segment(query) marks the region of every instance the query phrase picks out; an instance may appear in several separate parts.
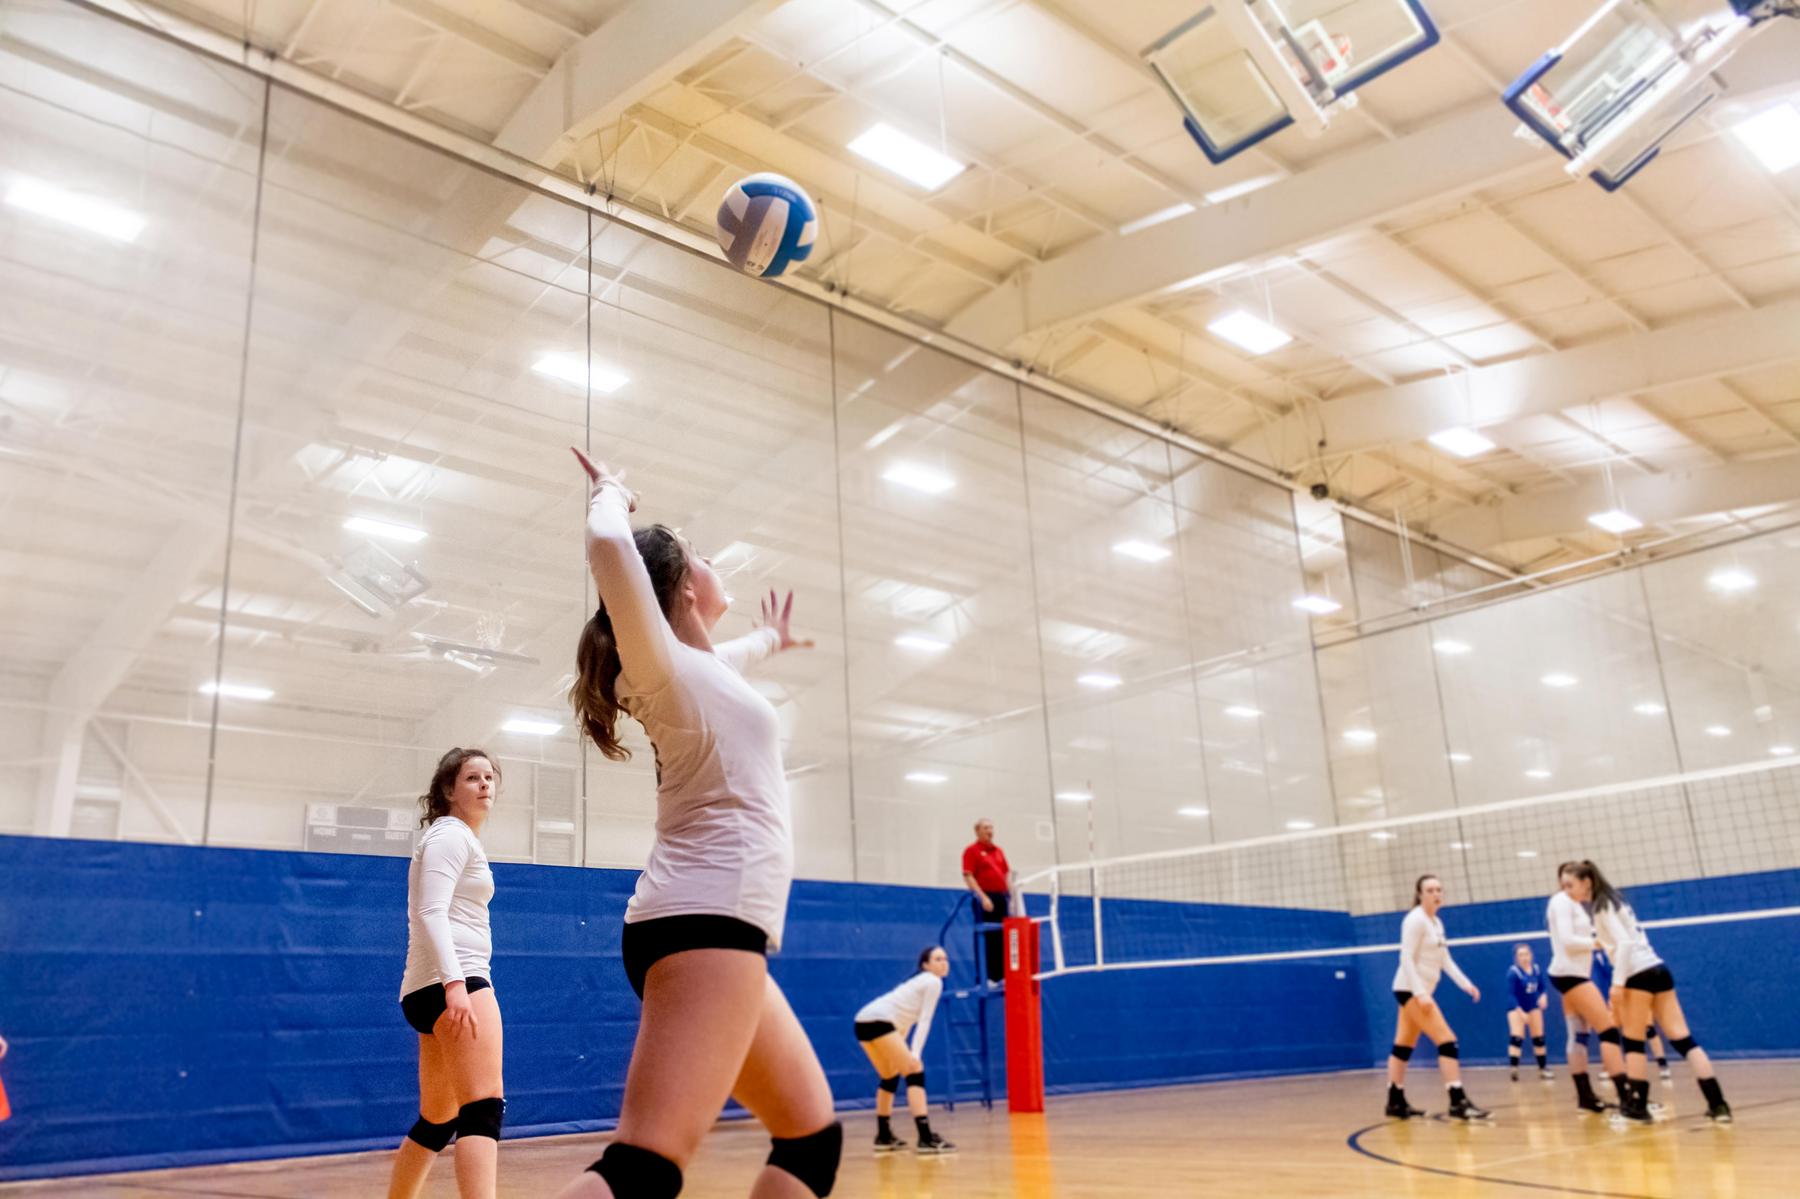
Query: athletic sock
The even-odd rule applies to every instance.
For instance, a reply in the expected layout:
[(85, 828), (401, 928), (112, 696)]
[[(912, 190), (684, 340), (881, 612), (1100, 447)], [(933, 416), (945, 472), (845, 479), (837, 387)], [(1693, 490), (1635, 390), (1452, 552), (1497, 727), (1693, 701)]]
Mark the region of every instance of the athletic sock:
[(1592, 1085), (1590, 1077), (1586, 1072), (1578, 1072), (1571, 1075), (1581, 1103), (1590, 1106), (1597, 1101)]
[(1448, 1082), (1446, 1085), (1450, 1100), (1454, 1103), (1466, 1102), (1466, 1095), (1460, 1082)]
[(884, 1138), (892, 1137), (891, 1117), (882, 1115), (878, 1115), (878, 1135)]
[(922, 1141), (929, 1139), (932, 1135), (928, 1117), (924, 1116), (917, 1116), (915, 1120), (918, 1135)]
[(1388, 1089), (1388, 1103), (1397, 1105), (1406, 1103), (1405, 1094), (1403, 1088), (1390, 1082)]
[(1668, 1068), (1668, 1062), (1666, 1057), (1659, 1057), (1655, 1060), (1657, 1061), (1658, 1069), (1666, 1071)]
[(1538, 1069), (1541, 1070), (1547, 1069), (1547, 1052), (1543, 1051), (1538, 1051), (1535, 1055)]
[(1716, 1107), (1724, 1104), (1725, 1102), (1721, 1087), (1716, 1078), (1704, 1078), (1696, 1080), (1710, 1106)]
[(1633, 1093), (1631, 1081), (1627, 1075), (1622, 1074), (1617, 1076), (1610, 1076), (1621, 1105), (1628, 1103)]

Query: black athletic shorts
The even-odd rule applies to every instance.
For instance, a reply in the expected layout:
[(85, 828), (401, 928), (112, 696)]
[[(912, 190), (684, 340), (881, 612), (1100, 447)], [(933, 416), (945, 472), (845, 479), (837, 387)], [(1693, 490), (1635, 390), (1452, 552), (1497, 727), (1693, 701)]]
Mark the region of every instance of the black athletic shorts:
[(1675, 982), (1671, 973), (1665, 965), (1660, 964), (1633, 975), (1624, 982), (1625, 989), (1654, 994), (1666, 993), (1675, 989)]
[(854, 1027), (856, 1038), (861, 1042), (868, 1042), (897, 1031), (895, 1025), (886, 1021), (856, 1021)]
[(1585, 983), (1591, 982), (1590, 978), (1581, 976), (1551, 975), (1549, 980), (1559, 993), (1566, 995), (1575, 988)]
[[(400, 1001), (403, 1014), (409, 1025), (422, 1034), (433, 1035), (436, 1020), (447, 1010), (444, 984), (434, 983), (404, 995)], [(490, 980), (477, 976), (469, 976), (464, 980), (467, 992), (471, 994), (491, 988)]]
[(634, 991), (641, 1000), (648, 971), (658, 961), (673, 954), (698, 949), (721, 948), (767, 955), (768, 934), (755, 926), (732, 917), (712, 914), (674, 916), (626, 923), (622, 936), (621, 951), (626, 974)]
[(1413, 992), (1401, 990), (1397, 990), (1392, 993), (1398, 1006), (1403, 1008), (1414, 996)]

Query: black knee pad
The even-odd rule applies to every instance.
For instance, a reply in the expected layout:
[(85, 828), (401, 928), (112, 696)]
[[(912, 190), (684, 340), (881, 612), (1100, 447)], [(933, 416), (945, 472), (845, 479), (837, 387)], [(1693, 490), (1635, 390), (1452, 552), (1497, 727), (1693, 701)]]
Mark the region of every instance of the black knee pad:
[(1533, 1036), (1532, 1043), (1535, 1049), (1542, 1050), (1546, 1047), (1546, 1038), (1543, 1036)]
[(1615, 1026), (1597, 1033), (1598, 1041), (1618, 1045), (1622, 1044), (1622, 1035), (1619, 1029)]
[(504, 1120), (505, 1102), (503, 1098), (491, 1097), (475, 1100), (461, 1106), (454, 1124), (459, 1137), (479, 1136), (499, 1140)]
[(1391, 1053), (1394, 1058), (1404, 1063), (1409, 1061), (1413, 1055), (1414, 1050), (1413, 1046), (1396, 1044), (1392, 1046)]
[(1640, 1039), (1622, 1038), (1620, 1043), (1624, 1053), (1628, 1055), (1635, 1054), (1642, 1055), (1646, 1053), (1646, 1042)]
[(1517, 1049), (1522, 1048), (1524, 1042), (1524, 1038), (1520, 1036), (1513, 1036), (1509, 1038), (1509, 1044), (1512, 1048)]
[(922, 1070), (917, 1072), (906, 1075), (905, 1080), (909, 1088), (915, 1088), (924, 1089), (926, 1086), (926, 1073)]
[(843, 1132), (841, 1123), (833, 1121), (830, 1125), (812, 1134), (796, 1138), (772, 1138), (773, 1148), (767, 1160), (768, 1164), (791, 1174), (822, 1199), (832, 1192), (841, 1157)]
[(1441, 1059), (1458, 1060), (1460, 1055), (1458, 1043), (1454, 1040), (1449, 1040), (1437, 1046), (1437, 1056)]
[(602, 1156), (587, 1169), (603, 1178), (615, 1195), (629, 1199), (672, 1199), (680, 1193), (683, 1185), (682, 1171), (675, 1163), (654, 1152), (632, 1145), (615, 1142), (607, 1146)]
[(455, 1133), (457, 1124), (454, 1119), (443, 1123), (434, 1123), (427, 1120), (421, 1114), (407, 1135), (410, 1140), (435, 1153), (440, 1152), (448, 1145)]
[(1699, 1048), (1694, 1038), (1690, 1035), (1679, 1039), (1670, 1039), (1668, 1043), (1669, 1047), (1675, 1050), (1684, 1059), (1695, 1049)]
[(901, 1075), (896, 1075), (881, 1079), (879, 1085), (879, 1089), (890, 1094), (895, 1094), (897, 1091)]

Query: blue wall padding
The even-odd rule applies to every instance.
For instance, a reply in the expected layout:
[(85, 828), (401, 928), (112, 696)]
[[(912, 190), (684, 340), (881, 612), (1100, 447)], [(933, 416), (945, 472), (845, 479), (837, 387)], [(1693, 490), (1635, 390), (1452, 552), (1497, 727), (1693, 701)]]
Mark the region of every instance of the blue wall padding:
[[(1800, 1050), (1800, 1006), (1792, 1003), (1796, 955), (1800, 953), (1800, 918), (1785, 918), (1650, 930), (1651, 943), (1675, 975), (1684, 1010), (1697, 1040), (1716, 1057), (1790, 1056)], [(1513, 942), (1453, 948), (1457, 963), (1483, 993), (1480, 1005), (1474, 1004), (1446, 977), (1435, 992), (1457, 1037), (1463, 1061), (1500, 1064), (1506, 1060), (1508, 992), (1505, 973), (1512, 963)], [(1629, 888), (1626, 896), (1642, 921), (1800, 906), (1800, 869)], [(1548, 891), (1543, 898), (1443, 908), (1440, 914), (1450, 938), (1529, 931), (1535, 958), (1548, 971), (1551, 950), (1544, 928)], [(1362, 956), (1362, 989), (1369, 1016), (1368, 1062), (1385, 1061), (1392, 1040), (1396, 1007), (1391, 992), (1397, 953)], [(1354, 919), (1356, 944), (1396, 944), (1404, 911)], [(1567, 1035), (1558, 995), (1552, 990), (1546, 1016), (1546, 1035), (1553, 1059), (1561, 1062)], [(1417, 1061), (1432, 1060), (1422, 1040)]]
[[(14, 1048), (1, 1067), (16, 1116), (0, 1126), (0, 1180), (393, 1146), (416, 1115), (416, 1041), (396, 1007), (405, 940), (405, 859), (0, 837), (0, 1028)], [(1392, 954), (1365, 957), (1070, 976), (1044, 984), (1046, 1076), (1051, 1090), (1097, 1089), (1365, 1065), (1385, 1054)], [(521, 1134), (608, 1128), (617, 1112), (639, 1011), (618, 963), (619, 925), (635, 872), (497, 864), (494, 980), (506, 1021), (508, 1130)], [(785, 947), (771, 965), (816, 1046), (841, 1106), (869, 1106), (876, 1079), (850, 1033), (852, 1015), (868, 999), (905, 979), (960, 898), (956, 890), (801, 881), (792, 894)], [(1792, 1052), (1800, 1043), (1800, 1016), (1788, 1000), (1793, 921), (1659, 932), (1703, 1043), (1726, 1054)], [(1353, 920), (1346, 913), (1122, 901), (1108, 903), (1106, 933), (1112, 957), (1255, 952), (1378, 943), (1395, 937), (1399, 914)], [(1800, 904), (1800, 871), (1633, 891), (1645, 916)], [(1502, 988), (1507, 945), (1458, 954), (1488, 992), (1483, 1023), (1446, 987), (1446, 1009), (1474, 1058), (1496, 1060), (1504, 1050)], [(953, 1047), (974, 1048), (973, 1003), (946, 1000), (925, 1058), (940, 1100)], [(1451, 935), (1540, 926), (1541, 902), (1448, 909)], [(967, 913), (948, 938), (955, 988), (975, 978)], [(1004, 1057), (1000, 1002), (987, 1005), (997, 1075)], [(1081, 920), (1068, 918), (1070, 960), (1081, 961)], [(974, 1095), (980, 1082), (962, 1065), (958, 1096)]]

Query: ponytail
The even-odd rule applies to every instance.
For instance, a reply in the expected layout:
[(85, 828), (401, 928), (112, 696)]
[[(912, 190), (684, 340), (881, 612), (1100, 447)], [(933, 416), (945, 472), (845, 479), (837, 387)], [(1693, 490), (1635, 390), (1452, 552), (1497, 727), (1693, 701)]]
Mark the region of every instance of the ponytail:
[[(622, 666), (612, 622), (603, 601), (581, 630), (576, 651), (576, 678), (570, 689), (570, 700), (580, 727), (607, 759), (625, 762), (631, 755), (618, 736), (617, 722), (624, 711), (616, 691)], [(690, 573), (686, 551), (676, 532), (661, 524), (633, 531), (634, 541), (665, 619), (670, 617)]]

